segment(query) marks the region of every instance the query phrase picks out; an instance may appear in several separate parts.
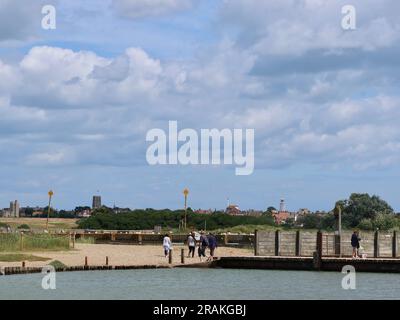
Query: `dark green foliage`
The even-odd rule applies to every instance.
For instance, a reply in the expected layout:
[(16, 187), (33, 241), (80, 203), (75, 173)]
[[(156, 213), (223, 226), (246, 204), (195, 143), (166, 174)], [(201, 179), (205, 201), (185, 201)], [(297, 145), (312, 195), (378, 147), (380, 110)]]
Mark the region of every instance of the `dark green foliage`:
[(343, 206), (342, 209), (342, 218), (343, 226), (350, 228), (353, 228), (358, 226), (362, 220), (366, 219), (375, 220), (379, 214), (390, 215), (394, 215), (393, 209), (389, 206), (387, 202), (381, 199), (375, 195), (371, 196), (368, 194), (357, 194), (353, 193), (348, 200), (342, 201)]
[(5, 228), (5, 229), (9, 227), (9, 225), (5, 223), (1, 222), (0, 223), (0, 228)]
[[(163, 210), (145, 209), (147, 210), (137, 210), (127, 213), (116, 214), (106, 213), (98, 213), (87, 219), (83, 219), (78, 222), (80, 228), (85, 229), (98, 229), (121, 230), (138, 230), (153, 229), (155, 225), (159, 225), (165, 228), (178, 228), (180, 222), (184, 216), (184, 211), (180, 210), (172, 211), (167, 209)], [(257, 217), (247, 216), (230, 216), (223, 213), (215, 213), (211, 215), (202, 215), (188, 212), (188, 227), (196, 229), (203, 229), (206, 224), (208, 230), (231, 227), (241, 225), (259, 225), (263, 224), (274, 225), (273, 219), (268, 216)]]
[(21, 224), (23, 225), (20, 225), (16, 228), (21, 229), (30, 229), (30, 226), (26, 224)]
[(308, 229), (317, 229), (330, 231), (335, 229), (335, 216), (332, 214), (309, 214), (307, 215), (299, 218), (297, 222), (298, 225), (303, 225), (303, 228)]

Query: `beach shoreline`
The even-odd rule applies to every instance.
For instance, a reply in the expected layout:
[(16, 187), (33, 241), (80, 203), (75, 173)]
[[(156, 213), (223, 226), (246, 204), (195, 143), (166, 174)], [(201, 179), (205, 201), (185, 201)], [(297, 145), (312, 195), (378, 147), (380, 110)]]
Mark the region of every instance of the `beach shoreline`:
[[(66, 251), (34, 251), (12, 252), (15, 253), (31, 254), (43, 258), (50, 259), (46, 261), (25, 261), (25, 267), (43, 267), (56, 260), (62, 263), (68, 267), (79, 266), (85, 266), (85, 257), (89, 266), (101, 266), (106, 265), (106, 260), (108, 256), (108, 265), (113, 266), (172, 266), (181, 265), (181, 249), (185, 249), (185, 264), (199, 263), (200, 261), (196, 251), (194, 258), (187, 258), (188, 248), (182, 245), (174, 245), (172, 254), (173, 256), (172, 264), (169, 264), (168, 258), (164, 257), (162, 245), (130, 245), (100, 244), (81, 244), (77, 243), (74, 249)], [(217, 257), (242, 256), (253, 255), (253, 249), (225, 247), (218, 247), (215, 253)], [(22, 261), (14, 262), (4, 262), (0, 261), (0, 268), (11, 267), (21, 267)], [(3, 251), (0, 255), (7, 253)], [(203, 258), (203, 262), (207, 259)], [(209, 254), (207, 249), (207, 255)]]

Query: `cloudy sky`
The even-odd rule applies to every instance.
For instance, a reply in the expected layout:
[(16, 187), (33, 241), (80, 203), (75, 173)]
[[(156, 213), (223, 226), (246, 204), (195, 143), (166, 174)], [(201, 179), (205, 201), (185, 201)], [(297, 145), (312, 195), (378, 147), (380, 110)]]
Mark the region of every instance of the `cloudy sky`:
[[(398, 19), (400, 4), (398, 0), (154, 0), (44, 0), (0, 0), (0, 207), (7, 207), (10, 200), (19, 199), (22, 205), (45, 205), (47, 190), (54, 189), (54, 207), (70, 209), (78, 205), (90, 205), (92, 195), (101, 193), (104, 204), (136, 208), (182, 208), (182, 189), (190, 188), (189, 205), (194, 208), (224, 208), (228, 199), (242, 208), (265, 209), (268, 205), (278, 206), (280, 197), (284, 197), (290, 210), (304, 208), (330, 210), (338, 199), (347, 198), (351, 192), (366, 192), (379, 195), (400, 212), (399, 183), (400, 139), (400, 23)], [(255, 170), (251, 176), (236, 176), (233, 166), (149, 166), (146, 161), (146, 132), (153, 128), (167, 128), (169, 120), (177, 120), (179, 129), (188, 128), (255, 128)], [(341, 28), (341, 7), (346, 4), (353, 4), (357, 11), (357, 30), (346, 31)], [(57, 30), (41, 29), (42, 6), (52, 4), (57, 10)]]

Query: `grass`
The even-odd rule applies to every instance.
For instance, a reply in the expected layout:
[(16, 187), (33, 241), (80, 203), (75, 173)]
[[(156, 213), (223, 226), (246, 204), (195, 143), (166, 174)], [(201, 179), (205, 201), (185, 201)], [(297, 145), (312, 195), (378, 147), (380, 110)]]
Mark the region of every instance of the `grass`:
[(92, 237), (81, 237), (77, 239), (76, 238), (76, 243), (81, 244), (95, 244), (95, 239)]
[(54, 267), (56, 269), (62, 269), (67, 268), (67, 266), (58, 260), (55, 260), (53, 261), (48, 265), (50, 265)]
[(46, 258), (32, 255), (24, 254), (19, 254), (12, 253), (8, 254), (0, 254), (0, 262), (12, 262), (31, 261), (44, 261), (51, 260), (50, 258)]
[[(9, 225), (11, 228), (16, 229), (21, 225), (26, 224), (32, 229), (38, 230), (38, 231), (46, 229), (46, 218), (0, 218), (0, 224)], [(78, 219), (71, 219), (53, 218), (49, 218), (49, 230), (61, 230), (59, 229), (68, 230), (75, 229), (78, 227), (77, 224)]]
[[(24, 234), (22, 237), (18, 234), (0, 234), (0, 252), (33, 251), (37, 250), (46, 251), (62, 251), (70, 249), (70, 245), (69, 236), (53, 236), (46, 234), (40, 234), (30, 235)], [(22, 238), (22, 244), (20, 243)]]
[(221, 233), (225, 233), (229, 232), (232, 233), (251, 234), (255, 232), (255, 230), (264, 231), (274, 231), (278, 229), (278, 227), (269, 225), (240, 225), (228, 228), (224, 228), (213, 230), (212, 231), (217, 234)]

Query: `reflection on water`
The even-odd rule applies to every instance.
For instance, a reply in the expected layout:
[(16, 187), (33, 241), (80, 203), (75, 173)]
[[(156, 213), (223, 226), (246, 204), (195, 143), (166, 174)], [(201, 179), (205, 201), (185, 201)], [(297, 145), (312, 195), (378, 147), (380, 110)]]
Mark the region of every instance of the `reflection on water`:
[(58, 273), (56, 279), (57, 290), (43, 290), (41, 286), (42, 274), (7, 276), (0, 276), (0, 299), (170, 299), (338, 299), (398, 299), (400, 295), (400, 276), (395, 274), (385, 274), (357, 273), (357, 290), (342, 290), (341, 282), (344, 275), (340, 273), (326, 272), (283, 271), (255, 270), (206, 269), (160, 269), (152, 270), (104, 271)]

